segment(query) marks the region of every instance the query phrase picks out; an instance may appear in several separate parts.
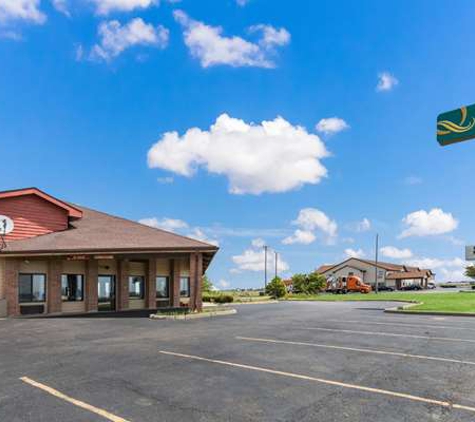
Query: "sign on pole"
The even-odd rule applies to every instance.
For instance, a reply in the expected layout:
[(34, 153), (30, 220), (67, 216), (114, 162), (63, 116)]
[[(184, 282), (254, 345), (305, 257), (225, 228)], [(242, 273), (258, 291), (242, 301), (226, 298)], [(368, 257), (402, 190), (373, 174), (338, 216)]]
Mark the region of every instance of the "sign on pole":
[(437, 119), (437, 139), (440, 145), (443, 146), (475, 138), (475, 105), (465, 106), (458, 109), (440, 114)]
[(475, 246), (470, 245), (465, 247), (465, 257), (466, 261), (471, 261), (475, 260)]

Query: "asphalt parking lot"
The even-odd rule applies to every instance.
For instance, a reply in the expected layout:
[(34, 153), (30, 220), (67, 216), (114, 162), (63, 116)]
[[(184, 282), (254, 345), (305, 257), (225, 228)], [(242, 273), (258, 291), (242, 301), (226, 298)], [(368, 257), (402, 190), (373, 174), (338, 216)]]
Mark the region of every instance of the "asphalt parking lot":
[(115, 422), (164, 421), (375, 421), (475, 421), (475, 319), (467, 318), (384, 314), (379, 303), (289, 303), (238, 306), (238, 315), (189, 321), (160, 321), (143, 318), (73, 318), (0, 320), (0, 421), (62, 421), (75, 422), (111, 420)]

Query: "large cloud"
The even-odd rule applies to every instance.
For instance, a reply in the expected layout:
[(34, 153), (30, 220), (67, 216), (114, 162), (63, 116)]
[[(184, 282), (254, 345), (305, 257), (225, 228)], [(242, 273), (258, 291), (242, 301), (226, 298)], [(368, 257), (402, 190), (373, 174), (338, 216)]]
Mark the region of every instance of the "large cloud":
[(437, 258), (416, 258), (407, 261), (407, 264), (413, 266), (423, 269), (430, 269), (435, 271), (437, 280), (440, 281), (460, 281), (469, 279), (464, 274), (467, 262), (460, 258), (443, 259)]
[(447, 213), (439, 208), (434, 208), (428, 212), (424, 210), (420, 210), (409, 214), (403, 219), (403, 223), (408, 227), (403, 230), (399, 237), (402, 238), (413, 236), (419, 236), (417, 237), (443, 234), (448, 233), (454, 230), (458, 227), (458, 222), (451, 213)]
[(39, 10), (40, 0), (0, 0), (0, 23), (6, 23), (10, 21), (26, 21), (38, 24), (43, 24), (46, 20), (46, 16)]
[(365, 252), (361, 249), (357, 249), (357, 250), (350, 248), (348, 248), (344, 250), (346, 257), (351, 258), (361, 258), (365, 257)]
[(241, 37), (235, 36), (229, 37), (223, 36), (223, 28), (218, 26), (214, 27), (192, 19), (182, 10), (175, 10), (174, 15), (175, 19), (181, 24), (184, 29), (184, 40), (191, 53), (192, 56), (198, 59), (203, 67), (208, 67), (218, 65), (229, 65), (234, 67), (249, 66), (269, 68), (276, 67), (271, 58), (275, 52), (275, 47), (285, 45), (290, 42), (290, 35), (284, 28), (276, 29), (269, 25), (256, 25), (249, 28), (249, 32), (257, 32), (261, 34), (261, 38), (256, 42), (249, 41)]
[[(236, 267), (233, 272), (249, 271), (256, 272), (264, 271), (265, 265), (265, 253), (263, 249), (259, 247), (258, 248), (254, 241), (252, 246), (244, 251), (242, 254), (233, 256), (232, 260)], [(278, 272), (288, 271), (289, 266), (285, 260), (279, 255), (279, 258), (277, 262)], [(268, 251), (267, 258), (267, 268), (270, 273), (274, 268), (274, 254)]]
[(167, 132), (148, 152), (148, 163), (150, 168), (160, 168), (188, 177), (193, 176), (199, 168), (204, 168), (210, 173), (225, 175), (229, 180), (230, 192), (236, 194), (260, 194), (266, 192), (284, 192), (300, 187), (305, 184), (317, 184), (328, 173), (320, 160), (328, 155), (326, 148), (317, 135), (309, 133), (302, 127), (292, 125), (280, 116), (272, 121), (264, 121), (260, 124), (248, 124), (243, 121), (223, 114), (216, 121), (208, 131), (197, 128), (191, 128), (182, 137), (176, 132)]
[(325, 235), (327, 243), (333, 243), (337, 233), (337, 223), (329, 218), (324, 212), (314, 208), (305, 208), (300, 211), (296, 220), (292, 221), (292, 224), (298, 226), (299, 228), (295, 230), (293, 235), (287, 237), (282, 240), (282, 244), (310, 244), (316, 240), (315, 232), (318, 231)]
[(160, 48), (164, 48), (168, 45), (169, 30), (160, 25), (156, 27), (150, 24), (146, 23), (140, 18), (135, 18), (123, 25), (116, 20), (103, 22), (99, 25), (98, 32), (100, 38), (100, 42), (92, 47), (89, 59), (109, 61), (121, 54), (125, 50), (135, 46), (150, 46)]
[(397, 259), (406, 259), (410, 258), (414, 255), (413, 254), (411, 250), (407, 248), (401, 249), (396, 248), (398, 247), (390, 246), (385, 246), (380, 249), (381, 255), (388, 258)]
[(97, 13), (104, 15), (116, 11), (128, 12), (137, 9), (145, 9), (151, 6), (159, 3), (159, 0), (88, 0), (95, 4)]

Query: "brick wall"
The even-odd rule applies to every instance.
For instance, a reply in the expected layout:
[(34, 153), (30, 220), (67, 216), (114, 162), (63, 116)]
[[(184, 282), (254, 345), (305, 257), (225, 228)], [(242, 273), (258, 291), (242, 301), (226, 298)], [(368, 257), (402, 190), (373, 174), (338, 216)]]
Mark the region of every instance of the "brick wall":
[(57, 259), (53, 259), (48, 262), (47, 285), (46, 287), (47, 291), (47, 313), (58, 313), (62, 311), (61, 285), (62, 265), (62, 261)]
[(16, 316), (20, 314), (20, 310), (18, 298), (18, 275), (19, 271), (20, 261), (16, 259), (6, 259), (5, 262), (4, 272), (5, 278), (5, 297), (7, 301), (7, 315), (12, 316)]

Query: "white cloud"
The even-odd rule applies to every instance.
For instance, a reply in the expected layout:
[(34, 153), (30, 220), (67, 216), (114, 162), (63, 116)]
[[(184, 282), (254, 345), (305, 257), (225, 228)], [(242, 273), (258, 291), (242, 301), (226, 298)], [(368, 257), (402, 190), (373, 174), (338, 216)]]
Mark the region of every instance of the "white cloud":
[(112, 12), (129, 12), (136, 9), (145, 9), (153, 5), (158, 5), (160, 0), (88, 0), (96, 5), (96, 12), (101, 15), (106, 15)]
[(364, 251), (361, 249), (356, 250), (351, 248), (347, 248), (344, 252), (347, 257), (352, 258), (363, 258), (365, 255)]
[(46, 15), (41, 12), (39, 8), (40, 4), (40, 0), (0, 0), (0, 23), (7, 23), (11, 21), (26, 21), (37, 24), (43, 24), (46, 20)]
[[(231, 272), (235, 273), (243, 271), (248, 271), (257, 272), (264, 271), (265, 265), (265, 252), (260, 248), (258, 248), (254, 247), (247, 249), (240, 255), (236, 255), (232, 257), (232, 261), (237, 267), (232, 269)], [(279, 272), (287, 271), (290, 267), (280, 254), (277, 264)], [(268, 271), (272, 271), (274, 268), (274, 257), (272, 253), (267, 253), (267, 265)]]
[(316, 239), (316, 238), (315, 234), (311, 231), (297, 229), (292, 236), (287, 237), (282, 240), (282, 243), (287, 245), (294, 244), (303, 244), (307, 245), (313, 243)]
[(266, 243), (264, 239), (260, 238), (255, 238), (257, 239), (253, 239), (251, 243), (253, 247), (258, 248), (262, 248), (264, 247)]
[(264, 121), (260, 124), (248, 124), (242, 120), (222, 114), (207, 132), (197, 128), (190, 128), (182, 137), (176, 132), (168, 132), (148, 151), (148, 164), (150, 168), (159, 168), (189, 177), (193, 176), (201, 166), (210, 173), (224, 175), (229, 179), (229, 191), (234, 194), (244, 194), (248, 193), (257, 195), (266, 192), (284, 192), (298, 188), (305, 184), (318, 184), (328, 171), (321, 163), (321, 159), (329, 155), (323, 143), (317, 135), (309, 133), (302, 127), (292, 125), (280, 116), (272, 121)]
[(330, 237), (335, 237), (337, 234), (338, 225), (335, 221), (330, 219), (325, 213), (315, 208), (306, 208), (301, 210), (296, 220), (293, 221), (292, 224), (297, 225), (305, 230), (310, 231), (319, 230), (321, 231)]
[(445, 213), (442, 209), (434, 208), (428, 212), (424, 210), (420, 210), (409, 214), (402, 220), (407, 227), (399, 236), (399, 238), (405, 238), (411, 236), (426, 236), (443, 234), (455, 230), (458, 226), (458, 222), (451, 213)]
[(230, 287), (231, 283), (228, 281), (224, 279), (220, 279), (218, 283), (219, 287), (224, 288), (222, 289), (226, 289)]
[(351, 127), (343, 119), (336, 117), (329, 118), (324, 118), (319, 121), (316, 126), (316, 130), (323, 133), (328, 135), (337, 133), (349, 128)]
[(195, 227), (191, 232), (187, 234), (187, 238), (188, 237), (207, 243), (217, 246), (219, 246), (219, 242), (218, 240), (213, 238), (209, 238), (201, 228)]
[(156, 27), (150, 24), (145, 23), (141, 18), (135, 18), (123, 25), (116, 20), (103, 22), (99, 25), (98, 34), (100, 38), (100, 42), (92, 47), (89, 58), (93, 60), (98, 60), (109, 61), (118, 56), (125, 50), (135, 46), (150, 46), (163, 49), (168, 45), (169, 33), (168, 29), (160, 25)]
[(71, 16), (69, 9), (69, 4), (68, 0), (51, 0), (52, 3), (54, 8), (59, 12), (69, 17)]
[(404, 179), (404, 183), (407, 185), (415, 185), (422, 184), (423, 181), (422, 178), (421, 178), (417, 176), (408, 176)]
[(380, 248), (381, 255), (388, 258), (397, 259), (406, 259), (410, 258), (414, 255), (413, 254), (411, 250), (407, 248), (401, 249), (391, 246), (387, 246)]
[(369, 219), (365, 218), (362, 219), (362, 220), (356, 223), (356, 231), (359, 232), (365, 232), (371, 229), (371, 223)]
[(256, 44), (237, 36), (227, 37), (222, 35), (224, 29), (220, 26), (214, 27), (206, 24), (202, 22), (191, 19), (186, 13), (181, 10), (175, 10), (174, 15), (175, 19), (184, 27), (184, 40), (191, 53), (192, 56), (198, 59), (204, 68), (217, 65), (229, 65), (234, 67), (249, 66), (269, 68), (275, 67), (272, 57), (275, 52), (275, 47), (287, 44), (290, 40), (290, 35), (284, 28), (276, 29), (268, 25), (261, 25), (250, 27), (251, 32), (259, 31), (263, 34)]
[(174, 232), (179, 229), (185, 229), (190, 226), (184, 221), (179, 219), (167, 218), (158, 219), (154, 217), (150, 218), (139, 219), (139, 223), (150, 226), (155, 228), (159, 228), (164, 230)]
[(398, 85), (399, 83), (398, 79), (395, 76), (388, 72), (382, 72), (378, 74), (378, 83), (376, 87), (376, 91), (381, 92), (386, 92), (391, 91), (394, 87)]
[(236, 0), (236, 4), (241, 7), (243, 7), (247, 5), (250, 1), (251, 0)]
[(445, 259), (431, 258), (425, 258), (418, 258), (407, 261), (407, 264), (416, 267), (423, 269), (432, 269), (436, 274), (437, 281), (460, 281), (470, 279), (464, 275), (465, 269), (467, 262), (460, 258)]
[(431, 258), (413, 258), (415, 259), (408, 260), (407, 264), (411, 266), (416, 267), (423, 269), (430, 269), (435, 270), (443, 267), (450, 268), (454, 268), (466, 266), (466, 262), (460, 258), (445, 259)]

